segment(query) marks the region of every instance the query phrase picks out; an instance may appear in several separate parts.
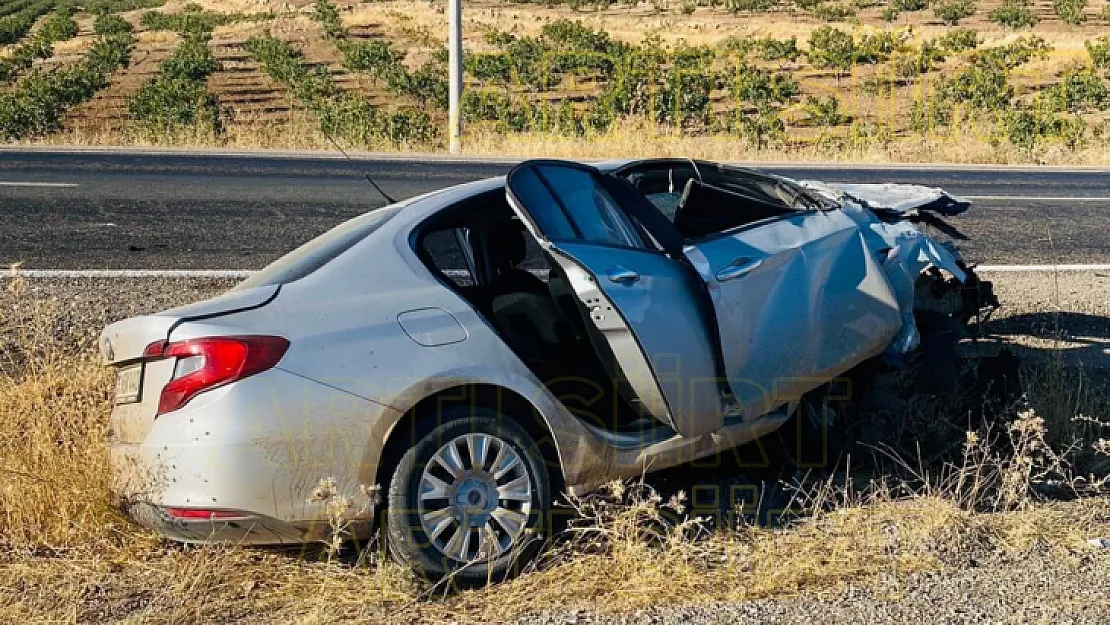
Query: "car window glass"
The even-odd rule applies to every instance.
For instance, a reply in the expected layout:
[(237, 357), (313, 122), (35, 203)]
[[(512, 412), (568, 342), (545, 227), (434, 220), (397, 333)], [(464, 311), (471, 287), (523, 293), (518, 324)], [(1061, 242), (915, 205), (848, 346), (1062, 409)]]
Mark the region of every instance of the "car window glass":
[(431, 266), (457, 287), (464, 287), (476, 285), (476, 281), (467, 264), (464, 251), (454, 228), (429, 231), (423, 237), (421, 243), (421, 254)]
[(518, 266), (523, 269), (530, 271), (540, 277), (545, 279), (549, 264), (546, 254), (535, 239), (531, 234), (526, 233), (525, 240), (525, 258)]
[(539, 172), (547, 181), (580, 232), (580, 239), (588, 242), (629, 247), (643, 247), (642, 241), (619, 205), (590, 172), (575, 168), (559, 166), (539, 166)]
[(400, 205), (375, 210), (343, 223), (278, 259), (236, 286), (234, 290), (243, 290), (265, 285), (286, 284), (303, 278), (319, 269), (367, 237), (400, 211)]
[(567, 216), (562, 210), (543, 182), (536, 175), (534, 168), (528, 167), (519, 170), (514, 174), (512, 184), (512, 191), (523, 204), (525, 209), (534, 219), (545, 237), (552, 240), (572, 240), (578, 238), (573, 227), (570, 223)]

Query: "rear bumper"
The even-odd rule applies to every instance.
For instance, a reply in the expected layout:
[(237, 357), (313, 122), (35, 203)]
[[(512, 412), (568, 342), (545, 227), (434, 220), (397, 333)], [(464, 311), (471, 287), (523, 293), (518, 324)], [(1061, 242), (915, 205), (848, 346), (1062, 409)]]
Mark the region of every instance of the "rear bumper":
[[(329, 534), (325, 504), (309, 500), (320, 479), (334, 478), (339, 492), (358, 501), (359, 485), (373, 485), (380, 449), (374, 426), (390, 420), (383, 407), (276, 369), (272, 371), (200, 395), (182, 409), (154, 418), (141, 442), (112, 442), (109, 446), (110, 486), (124, 511), (141, 524), (182, 543), (233, 543), (257, 545), (294, 545), (323, 539)], [(168, 508), (243, 512), (234, 519), (180, 518), (168, 515)], [(359, 538), (371, 526), (368, 518), (350, 529)]]
[(232, 543), (236, 544), (266, 546), (299, 545), (323, 538), (310, 521), (289, 523), (254, 513), (247, 513), (244, 517), (227, 520), (185, 520), (171, 517), (165, 507), (136, 502), (123, 507), (128, 516), (140, 524), (156, 531), (172, 541), (191, 544)]

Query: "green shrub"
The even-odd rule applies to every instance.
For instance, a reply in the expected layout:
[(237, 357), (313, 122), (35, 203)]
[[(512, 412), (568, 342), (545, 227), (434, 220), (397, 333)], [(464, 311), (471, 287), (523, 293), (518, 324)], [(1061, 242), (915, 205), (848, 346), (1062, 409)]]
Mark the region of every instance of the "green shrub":
[(184, 40), (170, 57), (161, 64), (160, 71), (176, 78), (198, 81), (205, 81), (210, 74), (220, 69), (220, 65), (213, 57), (206, 38), (190, 38)]
[(724, 3), (726, 10), (732, 13), (745, 12), (756, 13), (769, 11), (778, 4), (778, 0), (725, 0)]
[(1020, 66), (1036, 58), (1045, 58), (1052, 49), (1045, 40), (1034, 34), (1020, 37), (1009, 44), (981, 50), (974, 55), (973, 61), (979, 65), (991, 65), (1000, 67), (1004, 69), (1012, 69)]
[(894, 21), (899, 17), (900, 13), (897, 8), (891, 5), (884, 8), (881, 14), (881, 18), (885, 21), (890, 22)]
[(785, 125), (779, 115), (778, 111), (768, 104), (764, 103), (758, 106), (754, 112), (741, 111), (736, 128), (740, 135), (746, 139), (755, 149), (765, 149), (773, 142), (781, 139), (785, 134)]
[(893, 31), (877, 31), (873, 33), (866, 33), (855, 43), (854, 61), (858, 63), (874, 64), (885, 61), (890, 58), (891, 54), (899, 47), (900, 41)]
[(975, 11), (975, 5), (974, 0), (948, 0), (934, 6), (934, 13), (937, 18), (949, 25), (954, 25), (958, 24), (960, 20), (974, 15)]
[(1047, 138), (1059, 140), (1067, 147), (1073, 150), (1082, 146), (1086, 140), (1087, 124), (1083, 119), (1076, 117), (1064, 117), (1054, 112), (1027, 106), (1019, 106), (1007, 112), (1003, 118), (1002, 123), (1007, 138), (1014, 147), (1032, 151), (1041, 140)]
[(1104, 22), (1110, 23), (1110, 3), (1102, 5), (1104, 6), (1099, 14), (1099, 19)]
[[(380, 110), (361, 94), (341, 91), (331, 76), (323, 67), (310, 71), (302, 64), (298, 53), (286, 42), (270, 36), (249, 39), (243, 46), (270, 77), (281, 83), (307, 108), (318, 114), (321, 131), (330, 137), (337, 137), (349, 143), (360, 146), (368, 146), (380, 141), (386, 141), (395, 145), (430, 142), (437, 138), (436, 128), (425, 111), (408, 108), (386, 113)], [(440, 51), (430, 63), (443, 63), (443, 55)]]
[(823, 21), (831, 22), (842, 21), (850, 17), (855, 16), (856, 12), (852, 7), (843, 4), (827, 3), (823, 2), (815, 7), (811, 12), (813, 16)]
[(895, 59), (895, 74), (902, 79), (911, 79), (934, 69), (937, 65), (945, 60), (944, 50), (931, 41), (924, 41), (916, 51), (908, 53), (904, 53)]
[(1099, 69), (1110, 69), (1110, 35), (1106, 35), (1092, 40), (1085, 41), (1084, 45), (1091, 59), (1094, 66)]
[(885, 124), (867, 121), (853, 121), (849, 128), (847, 139), (849, 146), (858, 149), (864, 149), (874, 145), (886, 147), (893, 141), (893, 133), (891, 127)]
[(614, 52), (617, 45), (604, 30), (591, 28), (578, 21), (559, 19), (544, 25), (541, 30), (541, 36), (548, 41), (555, 47), (566, 50), (599, 52), (604, 53)]
[(912, 131), (925, 134), (943, 126), (947, 126), (951, 121), (952, 110), (948, 103), (938, 96), (930, 98), (914, 100), (911, 104), (909, 120), (909, 126)]
[(313, 7), (312, 17), (321, 27), (325, 35), (330, 38), (339, 38), (343, 36), (345, 31), (342, 22), (339, 11), (335, 4), (330, 0), (316, 0)]
[(71, 107), (87, 100), (107, 85), (112, 72), (129, 62), (134, 39), (128, 34), (100, 36), (93, 44), (82, 60), (74, 64), (47, 72), (37, 71), (27, 76), (15, 90), (0, 94), (0, 134), (8, 141), (18, 140), (31, 136), (41, 136), (59, 129), (66, 111)]
[(211, 33), (217, 27), (248, 21), (271, 19), (274, 15), (267, 13), (246, 14), (240, 13), (219, 13), (204, 10), (201, 6), (192, 3), (186, 4), (182, 12), (170, 14), (154, 11), (145, 12), (140, 19), (142, 25), (151, 30), (164, 30), (173, 31), (183, 35)]
[(958, 53), (977, 48), (980, 43), (977, 30), (966, 28), (956, 28), (949, 30), (935, 41), (936, 45), (940, 48), (951, 53)]
[(37, 3), (40, 0), (9, 0), (0, 5), (0, 17), (14, 14), (20, 12)]
[(144, 83), (137, 93), (128, 99), (128, 112), (145, 130), (163, 133), (170, 133), (183, 128), (194, 128), (218, 134), (222, 128), (218, 100), (203, 83), (166, 74), (161, 74)]
[(0, 45), (5, 45), (17, 42), (23, 38), (41, 16), (54, 8), (55, 0), (40, 0), (19, 11), (0, 18)]
[(850, 71), (855, 60), (856, 50), (855, 41), (850, 33), (828, 26), (822, 26), (811, 33), (809, 40), (809, 49), (807, 56), (811, 64), (820, 69), (833, 69), (838, 77)]
[(1080, 113), (1110, 109), (1110, 88), (1105, 80), (1093, 71), (1089, 70), (1070, 70), (1065, 73), (1061, 81), (1045, 89), (1040, 96), (1039, 103), (1043, 108), (1056, 112)]
[(1026, 107), (1019, 107), (1007, 113), (1003, 119), (1003, 125), (1008, 139), (1014, 146), (1028, 150), (1033, 149), (1041, 132), (1040, 120), (1034, 111)]
[(1003, 26), (1016, 29), (1034, 26), (1039, 21), (1028, 5), (1028, 0), (1006, 0), (1001, 6), (993, 10), (988, 16), (991, 21)]
[(1053, 5), (1056, 14), (1065, 24), (1078, 25), (1087, 20), (1084, 11), (1088, 0), (1054, 0)]
[(98, 36), (115, 35), (124, 35), (129, 34), (133, 31), (133, 27), (130, 22), (118, 16), (105, 13), (102, 13), (96, 17), (94, 24), (94, 31)]
[(761, 58), (766, 61), (795, 61), (802, 55), (797, 45), (797, 38), (793, 37), (786, 39), (778, 39), (771, 37), (759, 39), (757, 43)]
[(98, 15), (116, 13), (141, 9), (157, 8), (163, 6), (167, 0), (84, 0), (83, 5), (86, 11)]
[(0, 59), (0, 82), (6, 83), (11, 81), (16, 74), (31, 67), (36, 59), (47, 59), (53, 55), (53, 43), (74, 38), (79, 30), (73, 16), (72, 8), (63, 5), (42, 26), (34, 35), (12, 49), (8, 57)]
[(79, 30), (77, 22), (73, 19), (73, 8), (67, 5), (62, 5), (57, 10), (54, 15), (44, 22), (36, 35), (52, 42), (65, 41), (73, 38), (78, 34)]
[(914, 12), (924, 10), (928, 5), (928, 0), (893, 0), (891, 4), (892, 7), (899, 12)]
[[(343, 41), (339, 43), (339, 49), (343, 57), (344, 66), (351, 71), (360, 71), (369, 73), (379, 79), (384, 79), (389, 73), (398, 69), (403, 63), (406, 53), (395, 48), (389, 41), (382, 39), (372, 39), (358, 42)], [(480, 55), (468, 55), (466, 59), (467, 63), (471, 63), (471, 57)]]
[(800, 92), (800, 85), (789, 72), (777, 72), (748, 65), (744, 65), (738, 68), (729, 87), (732, 98), (737, 102), (753, 104), (767, 103), (772, 104), (783, 104), (795, 98)]
[(1015, 90), (1008, 82), (1005, 68), (994, 64), (975, 63), (960, 70), (953, 76), (940, 83), (937, 90), (939, 95), (949, 102), (967, 104), (974, 109), (987, 112), (1000, 111), (1008, 106)]
[(759, 40), (753, 37), (740, 35), (730, 35), (718, 42), (717, 47), (721, 50), (727, 53), (732, 53), (742, 57), (746, 56), (757, 48)]
[(816, 124), (825, 127), (839, 126), (847, 121), (847, 117), (841, 112), (839, 99), (834, 95), (830, 94), (827, 98), (823, 100), (813, 96), (806, 97), (805, 109), (811, 120)]
[(512, 107), (509, 95), (505, 93), (485, 90), (465, 90), (460, 99), (460, 112), (464, 122), (489, 121), (499, 120), (506, 117), (506, 112)]

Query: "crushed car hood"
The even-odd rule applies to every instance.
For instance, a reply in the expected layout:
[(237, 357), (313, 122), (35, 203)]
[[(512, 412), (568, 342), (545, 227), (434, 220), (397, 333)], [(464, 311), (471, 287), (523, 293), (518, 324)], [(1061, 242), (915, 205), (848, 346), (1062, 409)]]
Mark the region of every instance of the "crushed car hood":
[(931, 266), (944, 270), (963, 283), (967, 278), (959, 255), (954, 247), (929, 237), (912, 223), (904, 220), (880, 218), (875, 209), (889, 211), (908, 217), (923, 210), (949, 215), (965, 212), (970, 206), (970, 202), (950, 195), (940, 189), (913, 185), (881, 184), (850, 185), (846, 184), (832, 185), (816, 181), (800, 181), (800, 185), (841, 204), (841, 210), (858, 223), (870, 248), (876, 253), (895, 294), (902, 314), (902, 327), (887, 349), (889, 354), (905, 354), (915, 349), (921, 342), (914, 315), (915, 283), (921, 272)]
[(950, 194), (942, 189), (917, 185), (895, 184), (858, 184), (830, 183), (825, 186), (838, 190), (871, 208), (879, 208), (901, 213), (909, 213), (913, 211), (929, 211), (948, 216), (957, 215), (967, 211), (971, 204), (968, 200)]

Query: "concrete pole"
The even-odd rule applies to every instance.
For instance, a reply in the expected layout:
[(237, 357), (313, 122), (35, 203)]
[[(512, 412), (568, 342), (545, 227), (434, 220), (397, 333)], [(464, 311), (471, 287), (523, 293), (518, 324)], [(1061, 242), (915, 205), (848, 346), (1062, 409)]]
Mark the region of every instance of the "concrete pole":
[(462, 33), (461, 0), (448, 0), (449, 39), (448, 43), (449, 57), (449, 149), (451, 154), (457, 154), (460, 150), (460, 101), (462, 86)]

